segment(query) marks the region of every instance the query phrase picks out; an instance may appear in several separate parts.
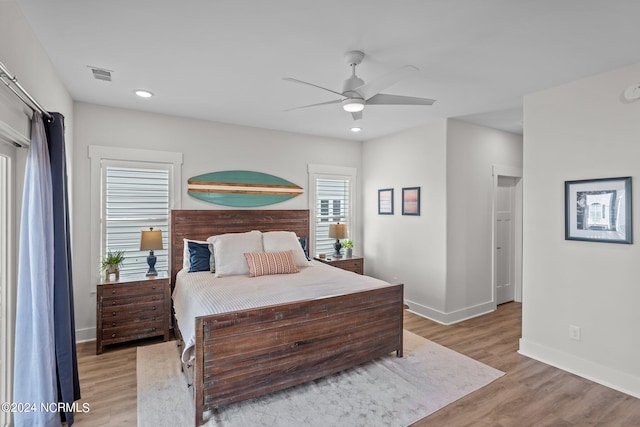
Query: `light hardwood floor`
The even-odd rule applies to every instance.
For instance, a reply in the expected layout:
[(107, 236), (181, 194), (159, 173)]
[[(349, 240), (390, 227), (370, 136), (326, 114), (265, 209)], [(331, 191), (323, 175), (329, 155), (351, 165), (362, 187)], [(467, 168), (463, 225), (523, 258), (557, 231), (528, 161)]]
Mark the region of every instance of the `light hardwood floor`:
[[(521, 303), (510, 303), (499, 306), (496, 312), (450, 326), (443, 326), (408, 312), (405, 313), (405, 328), (410, 331), (503, 371), (507, 374), (491, 384), (440, 410), (415, 424), (415, 426), (445, 426), (449, 427), (476, 426), (510, 427), (541, 426), (630, 426), (640, 426), (640, 400), (520, 355), (517, 352), (521, 329)], [(95, 342), (78, 344), (78, 359), (83, 402), (89, 402), (91, 412), (76, 414), (76, 426), (136, 426), (136, 344), (109, 348), (103, 355), (95, 356)], [(151, 339), (142, 344), (152, 344), (160, 341)]]

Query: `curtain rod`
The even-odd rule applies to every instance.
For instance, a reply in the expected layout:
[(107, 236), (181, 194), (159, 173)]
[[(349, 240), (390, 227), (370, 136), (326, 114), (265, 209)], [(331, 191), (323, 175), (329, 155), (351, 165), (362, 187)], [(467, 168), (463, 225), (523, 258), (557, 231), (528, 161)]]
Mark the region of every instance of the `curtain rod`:
[[(18, 81), (15, 75), (12, 76), (10, 72), (2, 62), (0, 62), (0, 80), (26, 105), (33, 110), (39, 112), (44, 115), (47, 119), (51, 121), (54, 119), (52, 115), (41, 106), (26, 90)], [(13, 84), (20, 92), (20, 93), (10, 85)], [(5, 80), (6, 77), (9, 81)]]

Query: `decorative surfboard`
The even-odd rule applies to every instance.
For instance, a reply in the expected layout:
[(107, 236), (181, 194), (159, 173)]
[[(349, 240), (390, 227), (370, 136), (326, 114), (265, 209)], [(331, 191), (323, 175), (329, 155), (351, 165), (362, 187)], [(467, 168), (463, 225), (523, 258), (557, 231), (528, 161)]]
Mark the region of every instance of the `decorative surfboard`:
[(253, 207), (269, 205), (282, 202), (302, 194), (303, 190), (300, 186), (281, 178), (268, 174), (258, 172), (237, 170), (223, 171), (213, 172), (192, 177), (188, 181), (188, 194), (203, 201), (226, 206), (241, 207)]

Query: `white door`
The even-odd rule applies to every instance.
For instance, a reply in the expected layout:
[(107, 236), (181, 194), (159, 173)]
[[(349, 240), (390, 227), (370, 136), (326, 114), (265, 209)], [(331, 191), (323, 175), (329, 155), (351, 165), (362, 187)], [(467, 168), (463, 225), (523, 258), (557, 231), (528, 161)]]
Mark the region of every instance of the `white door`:
[(516, 178), (510, 177), (499, 176), (498, 181), (495, 217), (495, 272), (496, 300), (497, 304), (513, 301), (515, 296), (515, 194)]

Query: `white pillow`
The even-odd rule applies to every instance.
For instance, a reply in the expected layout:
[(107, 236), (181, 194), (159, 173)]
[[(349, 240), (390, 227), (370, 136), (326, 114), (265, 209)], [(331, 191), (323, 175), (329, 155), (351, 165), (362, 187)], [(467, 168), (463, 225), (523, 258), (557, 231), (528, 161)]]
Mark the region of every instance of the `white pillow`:
[(236, 275), (247, 275), (249, 270), (244, 253), (264, 252), (262, 244), (262, 235), (258, 230), (245, 233), (229, 233), (210, 237), (206, 240), (213, 244), (213, 249), (215, 264), (215, 277), (220, 277)]
[(193, 242), (201, 244), (209, 244), (209, 249), (211, 253), (210, 260), (210, 271), (213, 272), (215, 271), (215, 268), (213, 252), (213, 245), (208, 241), (203, 241), (188, 239), (184, 238), (183, 241), (183, 269), (190, 270), (190, 254), (188, 246), (188, 242)]
[(281, 252), (291, 250), (293, 253), (293, 257), (297, 267), (307, 267), (311, 265), (306, 256), (298, 238), (294, 232), (284, 231), (274, 231), (262, 233), (264, 252)]

